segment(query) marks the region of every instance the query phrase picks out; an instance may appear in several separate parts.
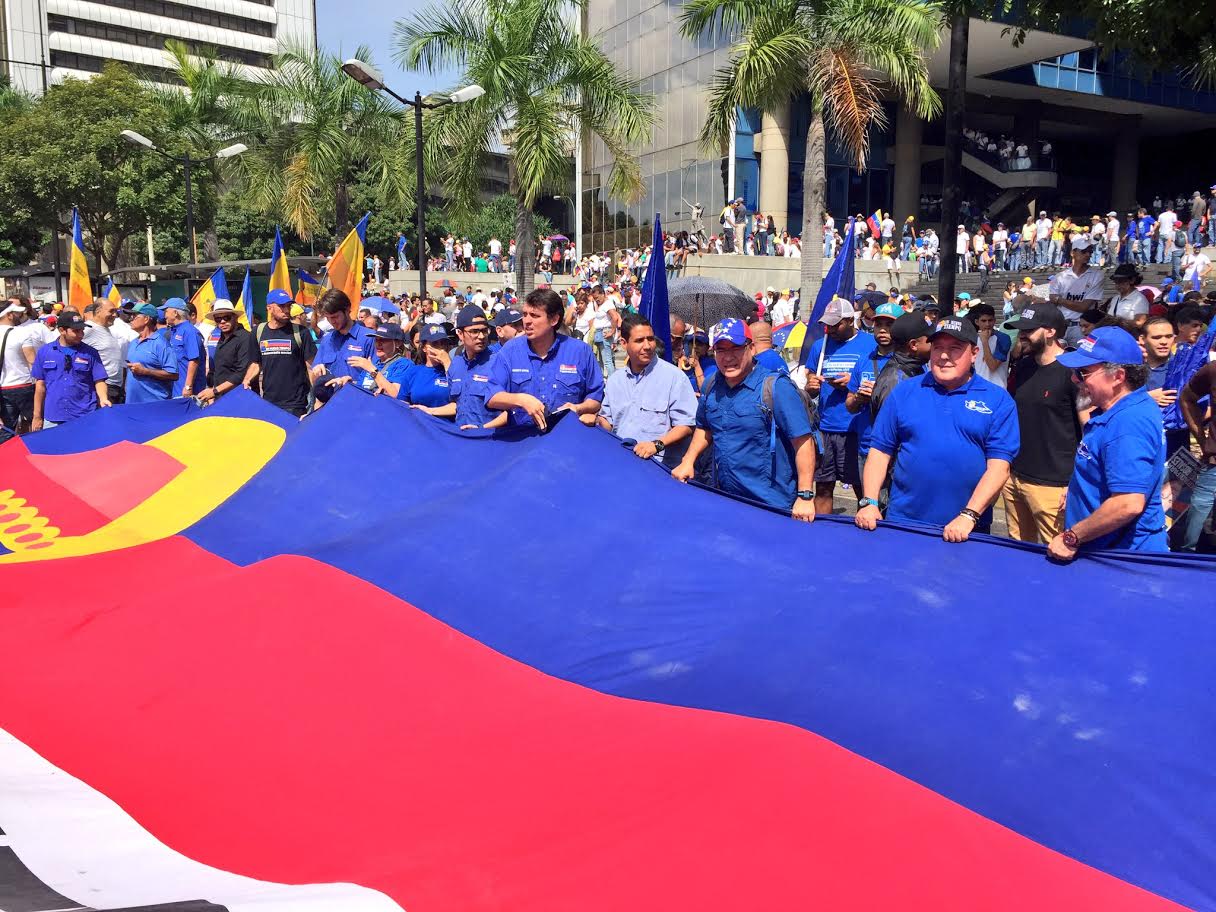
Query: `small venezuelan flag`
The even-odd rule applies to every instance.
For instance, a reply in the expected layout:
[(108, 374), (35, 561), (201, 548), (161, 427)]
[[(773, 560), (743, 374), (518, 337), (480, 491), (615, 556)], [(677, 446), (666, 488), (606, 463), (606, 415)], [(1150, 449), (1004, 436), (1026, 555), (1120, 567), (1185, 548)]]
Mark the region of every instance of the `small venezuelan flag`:
[(81, 224), (77, 210), (74, 208), (72, 214), (72, 239), (69, 264), (69, 283), (67, 304), (83, 315), (86, 307), (93, 302), (92, 289), (87, 262), (83, 245)]
[(306, 271), (301, 269), (298, 273), (299, 285), (295, 299), (296, 303), (306, 307), (314, 306), (320, 295), (321, 289), (321, 282)]
[[(195, 293), (189, 302), (196, 307), (196, 313), (205, 316), (210, 314), (212, 306), (216, 300), (231, 300), (223, 267), (219, 267)], [(242, 326), (248, 327), (247, 317), (238, 311), (238, 319)]]
[(121, 306), (122, 301), (120, 293), (114, 283), (112, 278), (108, 279), (102, 296), (104, 297), (116, 306)]

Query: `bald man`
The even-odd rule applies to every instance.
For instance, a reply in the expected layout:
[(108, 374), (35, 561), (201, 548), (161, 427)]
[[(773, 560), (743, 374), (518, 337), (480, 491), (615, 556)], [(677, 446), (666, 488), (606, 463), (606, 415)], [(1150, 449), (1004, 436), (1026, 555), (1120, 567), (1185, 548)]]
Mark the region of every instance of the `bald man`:
[(751, 330), (755, 360), (759, 366), (768, 371), (780, 374), (788, 375), (788, 367), (784, 359), (779, 352), (774, 349), (772, 338), (772, 325), (764, 321), (759, 321), (751, 325)]

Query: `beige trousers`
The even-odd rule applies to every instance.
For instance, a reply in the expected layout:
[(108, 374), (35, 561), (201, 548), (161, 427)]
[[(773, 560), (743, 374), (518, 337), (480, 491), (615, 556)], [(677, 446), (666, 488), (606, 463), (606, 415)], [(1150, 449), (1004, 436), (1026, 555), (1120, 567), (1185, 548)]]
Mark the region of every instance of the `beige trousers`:
[(1011, 474), (1002, 491), (1009, 536), (1013, 539), (1031, 543), (1046, 544), (1063, 530), (1063, 512), (1060, 505), (1067, 488), (1033, 484)]

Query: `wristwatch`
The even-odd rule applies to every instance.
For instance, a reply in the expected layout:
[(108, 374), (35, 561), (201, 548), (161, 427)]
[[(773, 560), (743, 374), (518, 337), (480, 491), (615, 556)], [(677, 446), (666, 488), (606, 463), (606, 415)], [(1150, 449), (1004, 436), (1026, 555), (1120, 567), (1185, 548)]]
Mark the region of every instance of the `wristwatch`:
[(965, 516), (970, 519), (976, 524), (980, 523), (981, 515), (976, 511), (966, 507), (959, 511), (959, 516)]
[(1072, 550), (1078, 550), (1080, 543), (1078, 537), (1072, 529), (1065, 529), (1061, 535), (1062, 541), (1065, 546)]
[(872, 498), (864, 497), (858, 501), (859, 508), (863, 508), (867, 506), (872, 506), (879, 507), (879, 502)]
[(813, 500), (815, 495), (813, 490), (801, 490), (796, 492), (797, 498), (803, 500)]
[(665, 449), (665, 444), (660, 440), (656, 440), (652, 442), (655, 447), (656, 454), (661, 454)]

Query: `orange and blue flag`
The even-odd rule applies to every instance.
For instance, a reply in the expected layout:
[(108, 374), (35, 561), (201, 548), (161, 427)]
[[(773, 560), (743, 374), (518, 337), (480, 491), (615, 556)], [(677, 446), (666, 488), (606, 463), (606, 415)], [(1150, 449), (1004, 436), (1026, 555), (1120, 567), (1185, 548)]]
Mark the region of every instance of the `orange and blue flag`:
[(102, 295), (105, 298), (116, 306), (121, 306), (122, 300), (121, 295), (114, 283), (112, 278), (109, 278)]
[(78, 211), (74, 208), (72, 212), (72, 237), (69, 258), (69, 283), (67, 304), (83, 314), (88, 306), (93, 303), (92, 289), (86, 256), (83, 246), (82, 231)]
[(321, 289), (321, 282), (302, 268), (298, 273), (299, 286), (295, 299), (296, 303), (308, 307), (314, 306), (320, 295)]
[[(189, 302), (196, 307), (196, 313), (205, 316), (209, 314), (213, 305), (216, 300), (231, 300), (229, 294), (224, 268), (219, 266), (195, 293)], [(245, 326), (245, 319), (241, 317), (240, 322)]]
[(287, 260), (281, 238), (280, 229), (276, 226), (269, 271), (269, 282), (268, 291), (280, 290), (285, 291), (288, 295), (292, 295), (291, 283), (288, 268)]
[(248, 329), (252, 327), (254, 316), (254, 302), (250, 269), (247, 267), (238, 300), (235, 305), (239, 322)]
[(366, 231), (371, 212), (367, 212), (338, 247), (329, 261), (327, 275), (327, 287), (343, 290), (350, 301), (352, 318), (357, 314), (362, 295)]

